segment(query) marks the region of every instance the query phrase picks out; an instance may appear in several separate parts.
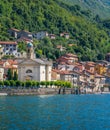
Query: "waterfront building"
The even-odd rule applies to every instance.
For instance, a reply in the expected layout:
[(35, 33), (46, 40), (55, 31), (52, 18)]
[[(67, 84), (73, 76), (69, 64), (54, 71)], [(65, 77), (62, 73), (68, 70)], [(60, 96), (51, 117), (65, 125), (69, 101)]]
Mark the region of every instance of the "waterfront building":
[(100, 75), (101, 75), (106, 73), (107, 69), (106, 65), (102, 64), (96, 64), (95, 67), (95, 72)]
[(0, 60), (0, 80), (4, 80), (7, 79), (7, 73), (10, 68), (11, 70), (13, 75), (14, 77), (14, 74), (15, 70), (17, 74), (18, 73), (18, 69), (16, 68), (18, 68), (17, 61), (12, 59), (7, 59), (9, 60)]
[(19, 64), (18, 62), (18, 79), (22, 81), (30, 80), (43, 81), (51, 81), (51, 72), (52, 64), (51, 62), (46, 60), (47, 59), (39, 59), (37, 58), (36, 60), (34, 52), (33, 45), (32, 43), (27, 43), (27, 58), (18, 60)]
[(0, 63), (0, 81), (3, 81), (4, 77), (3, 79), (4, 75), (4, 68)]

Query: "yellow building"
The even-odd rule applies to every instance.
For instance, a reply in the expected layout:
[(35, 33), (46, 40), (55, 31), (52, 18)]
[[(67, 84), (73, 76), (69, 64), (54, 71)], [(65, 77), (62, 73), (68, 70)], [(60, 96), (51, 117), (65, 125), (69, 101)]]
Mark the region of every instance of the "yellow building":
[(105, 74), (107, 69), (105, 65), (100, 64), (96, 64), (95, 67), (95, 73), (100, 74), (98, 75), (102, 75)]

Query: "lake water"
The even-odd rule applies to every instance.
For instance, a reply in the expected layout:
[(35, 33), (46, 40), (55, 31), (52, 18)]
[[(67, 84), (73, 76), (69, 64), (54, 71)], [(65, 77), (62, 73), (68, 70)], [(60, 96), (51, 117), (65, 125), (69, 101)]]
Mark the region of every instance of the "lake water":
[(110, 130), (110, 95), (108, 94), (97, 95), (99, 94), (95, 95), (65, 95), (45, 96), (1, 96), (0, 99), (0, 130)]

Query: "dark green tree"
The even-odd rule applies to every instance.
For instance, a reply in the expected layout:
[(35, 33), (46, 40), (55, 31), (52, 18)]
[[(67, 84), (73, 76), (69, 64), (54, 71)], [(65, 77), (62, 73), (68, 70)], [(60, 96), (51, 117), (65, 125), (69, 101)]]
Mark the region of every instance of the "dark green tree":
[(10, 84), (10, 83), (7, 79), (6, 81), (5, 79), (4, 84), (6, 87), (11, 85)]
[(7, 79), (10, 80), (14, 79), (13, 78), (13, 74), (11, 69), (8, 69), (7, 75)]
[(32, 81), (26, 81), (26, 87), (29, 88), (32, 86)]
[(16, 82), (13, 80), (8, 81), (10, 82), (10, 86), (15, 87), (16, 86)]
[(14, 71), (13, 81), (14, 79), (14, 81), (18, 80), (18, 75), (16, 71)]
[(20, 87), (21, 85), (21, 81), (17, 80), (15, 81), (16, 83), (16, 87)]

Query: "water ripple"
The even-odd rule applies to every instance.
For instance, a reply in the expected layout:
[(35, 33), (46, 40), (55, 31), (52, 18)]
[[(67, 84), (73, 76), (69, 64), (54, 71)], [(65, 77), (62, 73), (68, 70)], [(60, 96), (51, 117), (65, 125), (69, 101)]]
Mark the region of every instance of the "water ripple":
[(70, 95), (40, 96), (8, 96), (0, 97), (0, 130), (110, 130), (110, 104), (109, 100), (110, 96), (109, 94), (107, 95), (103, 94), (105, 95), (80, 95), (76, 96), (74, 95)]

